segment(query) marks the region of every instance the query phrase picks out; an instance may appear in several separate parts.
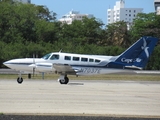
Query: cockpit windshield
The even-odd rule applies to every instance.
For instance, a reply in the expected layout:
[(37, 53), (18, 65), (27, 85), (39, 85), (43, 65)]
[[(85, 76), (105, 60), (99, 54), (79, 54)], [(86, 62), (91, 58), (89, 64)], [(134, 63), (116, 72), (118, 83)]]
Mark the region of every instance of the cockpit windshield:
[(46, 55), (42, 57), (42, 58), (46, 60), (50, 57), (52, 53), (50, 53)]

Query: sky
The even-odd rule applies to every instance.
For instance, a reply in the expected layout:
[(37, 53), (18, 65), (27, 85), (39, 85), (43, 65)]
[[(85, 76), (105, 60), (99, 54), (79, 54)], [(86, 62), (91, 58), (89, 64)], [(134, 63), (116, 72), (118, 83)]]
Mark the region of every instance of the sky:
[[(116, 1), (120, 1), (118, 0), (31, 0), (31, 3), (34, 4), (39, 5), (43, 5), (47, 6), (48, 9), (49, 7), (49, 11), (52, 11), (56, 13), (57, 15), (57, 19), (61, 18), (64, 15), (68, 13), (72, 10), (77, 11), (78, 11), (83, 14), (93, 14), (94, 16), (95, 17), (101, 20), (105, 24), (107, 24), (107, 9), (113, 9), (113, 8), (116, 3)], [(143, 12), (146, 13), (155, 12), (154, 5), (154, 0), (125, 0), (125, 8), (143, 8)]]

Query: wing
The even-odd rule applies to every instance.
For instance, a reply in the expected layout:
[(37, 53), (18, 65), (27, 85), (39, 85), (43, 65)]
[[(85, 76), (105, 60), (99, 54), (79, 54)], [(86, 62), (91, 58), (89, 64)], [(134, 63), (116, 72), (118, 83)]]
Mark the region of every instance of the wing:
[(61, 74), (67, 74), (76, 75), (77, 71), (76, 69), (71, 66), (67, 64), (53, 64), (53, 68), (56, 69), (57, 72)]

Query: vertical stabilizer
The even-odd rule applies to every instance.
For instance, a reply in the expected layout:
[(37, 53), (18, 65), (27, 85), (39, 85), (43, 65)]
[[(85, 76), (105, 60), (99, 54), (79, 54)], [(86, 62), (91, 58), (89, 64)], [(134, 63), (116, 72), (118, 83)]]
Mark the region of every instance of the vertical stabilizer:
[(116, 64), (122, 64), (120, 65), (126, 68), (143, 69), (145, 67), (148, 61), (148, 60), (154, 49), (154, 48), (158, 41), (158, 38), (143, 36), (145, 37), (142, 37), (130, 47), (120, 55), (119, 56), (115, 61)]

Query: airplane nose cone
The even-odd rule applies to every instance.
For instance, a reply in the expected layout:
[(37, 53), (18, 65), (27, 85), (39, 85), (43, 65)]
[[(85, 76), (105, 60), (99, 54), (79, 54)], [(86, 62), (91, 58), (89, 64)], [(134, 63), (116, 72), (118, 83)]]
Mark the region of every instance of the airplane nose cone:
[(3, 65), (7, 66), (5, 65), (7, 65), (7, 61), (2, 63), (4, 64)]
[(3, 65), (7, 66), (7, 68), (10, 63), (10, 61), (5, 61), (7, 62), (3, 62)]

